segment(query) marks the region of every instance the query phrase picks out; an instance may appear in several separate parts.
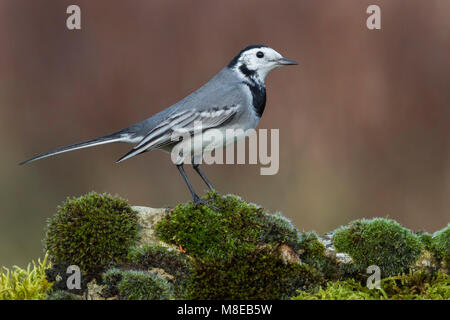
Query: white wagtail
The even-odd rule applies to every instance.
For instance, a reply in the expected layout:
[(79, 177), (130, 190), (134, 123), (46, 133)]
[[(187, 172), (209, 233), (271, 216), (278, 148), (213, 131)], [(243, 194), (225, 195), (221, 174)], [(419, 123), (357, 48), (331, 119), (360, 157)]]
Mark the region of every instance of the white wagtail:
[[(285, 58), (275, 50), (263, 45), (252, 45), (245, 48), (224, 68), (208, 82), (200, 88), (183, 99), (153, 116), (143, 121), (111, 134), (60, 148), (34, 157), (21, 163), (21, 165), (58, 154), (70, 151), (115, 142), (122, 142), (136, 144), (133, 149), (116, 162), (120, 162), (147, 151), (158, 149), (170, 152), (183, 141), (174, 141), (172, 135), (175, 130), (181, 130), (193, 134), (195, 129), (194, 122), (201, 123), (201, 130), (205, 134), (212, 129), (223, 131), (230, 129), (241, 129), (245, 131), (256, 128), (265, 108), (266, 98), (265, 78), (270, 71), (281, 66), (298, 64), (297, 62)], [(194, 190), (183, 169), (185, 157), (175, 163), (193, 197), (194, 205), (205, 204), (205, 201), (200, 198)], [(194, 169), (210, 189), (214, 190), (211, 184), (199, 168), (199, 162), (193, 160), (192, 164)]]

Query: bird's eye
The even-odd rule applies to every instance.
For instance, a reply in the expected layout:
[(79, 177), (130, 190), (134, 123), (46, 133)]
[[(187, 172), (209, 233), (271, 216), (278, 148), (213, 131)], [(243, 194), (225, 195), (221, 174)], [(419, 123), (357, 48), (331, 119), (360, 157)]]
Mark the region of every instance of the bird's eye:
[(264, 53), (260, 51), (259, 50), (256, 54), (257, 57), (259, 58), (263, 58), (264, 57)]

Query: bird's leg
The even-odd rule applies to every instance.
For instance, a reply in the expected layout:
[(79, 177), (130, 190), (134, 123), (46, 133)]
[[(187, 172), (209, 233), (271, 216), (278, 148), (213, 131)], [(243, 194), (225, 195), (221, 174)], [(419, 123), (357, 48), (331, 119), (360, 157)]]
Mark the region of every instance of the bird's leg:
[(208, 205), (208, 201), (201, 199), (196, 193), (193, 187), (189, 181), (183, 167), (183, 164), (179, 164), (181, 165), (177, 165), (177, 169), (178, 169), (191, 193), (193, 198), (193, 202), (195, 206), (202, 205)]
[(199, 175), (211, 191), (215, 191), (215, 189), (203, 173), (200, 169), (199, 166), (199, 164), (193, 163), (192, 164), (193, 168)]

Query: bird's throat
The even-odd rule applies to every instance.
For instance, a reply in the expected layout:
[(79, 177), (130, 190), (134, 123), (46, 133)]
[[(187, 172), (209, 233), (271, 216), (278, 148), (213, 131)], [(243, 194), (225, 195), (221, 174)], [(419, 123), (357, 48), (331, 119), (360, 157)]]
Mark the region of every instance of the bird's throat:
[(253, 80), (248, 80), (250, 81), (244, 81), (243, 83), (248, 86), (252, 95), (252, 101), (253, 107), (257, 116), (261, 117), (264, 111), (266, 103), (266, 90), (264, 84), (261, 84)]
[(253, 107), (257, 116), (261, 117), (264, 111), (266, 102), (266, 92), (264, 80), (260, 78), (258, 71), (248, 69), (247, 65), (243, 63), (238, 67), (239, 71), (243, 76), (244, 80), (243, 83), (248, 86), (252, 95), (252, 101)]

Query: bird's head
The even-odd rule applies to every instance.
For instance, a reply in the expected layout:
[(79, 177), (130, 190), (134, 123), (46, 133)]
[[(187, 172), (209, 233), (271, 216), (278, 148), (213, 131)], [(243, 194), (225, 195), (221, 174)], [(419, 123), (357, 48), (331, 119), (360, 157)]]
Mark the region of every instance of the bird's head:
[(283, 57), (280, 53), (269, 47), (262, 45), (252, 45), (241, 50), (237, 56), (229, 63), (228, 68), (234, 70), (244, 77), (253, 78), (257, 80), (264, 81), (265, 78), (270, 71), (278, 67), (288, 65), (297, 65), (297, 62)]

